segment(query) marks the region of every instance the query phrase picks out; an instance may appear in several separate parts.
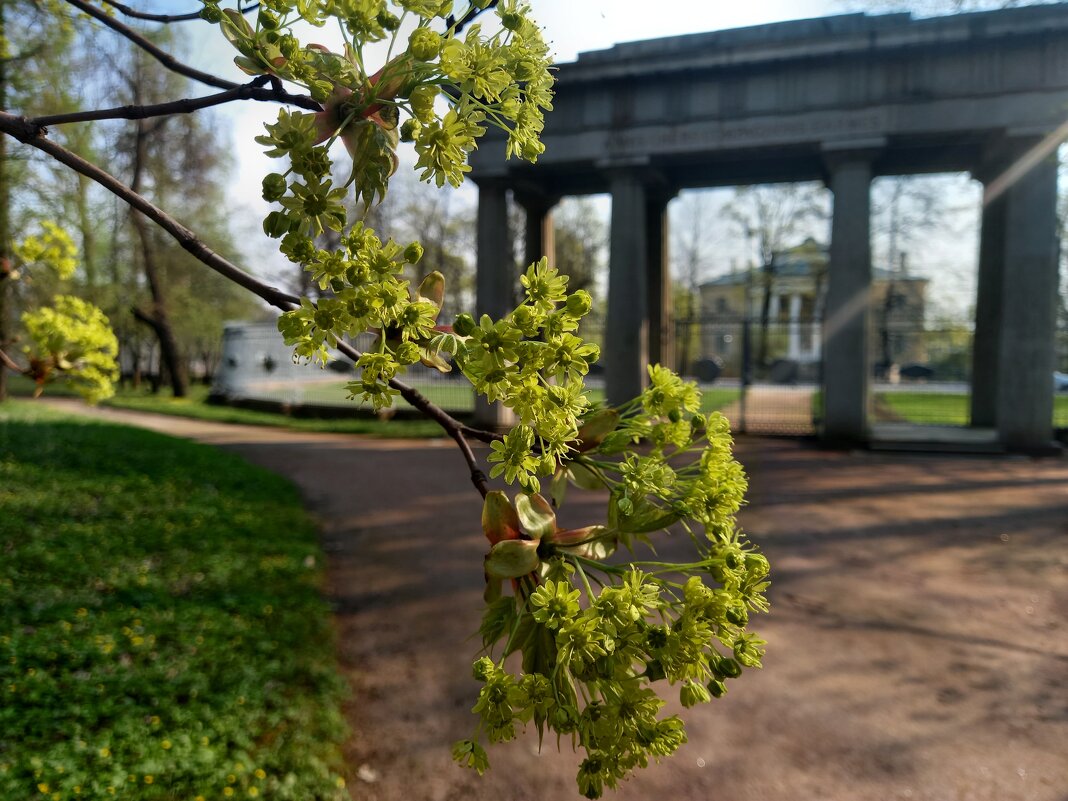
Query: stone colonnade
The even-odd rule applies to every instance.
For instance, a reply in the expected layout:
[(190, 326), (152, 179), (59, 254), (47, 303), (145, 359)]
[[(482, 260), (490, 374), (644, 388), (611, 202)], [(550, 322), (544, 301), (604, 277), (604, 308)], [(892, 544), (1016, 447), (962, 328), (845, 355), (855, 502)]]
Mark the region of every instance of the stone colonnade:
[[(1011, 449), (1041, 450), (1049, 447), (1052, 430), (1052, 374), (1054, 363), (1055, 300), (1057, 293), (1056, 199), (1056, 155), (1039, 153), (1036, 140), (1001, 144), (973, 173), (986, 187), (982, 219), (971, 406), (971, 425), (995, 429), (1002, 444)], [(823, 438), (834, 443), (862, 443), (869, 441), (871, 294), (872, 281), (870, 187), (885, 140), (873, 140), (824, 147), (825, 179), (835, 198), (822, 337)], [(673, 364), (672, 296), (668, 264), (667, 205), (674, 193), (654, 172), (637, 166), (605, 169), (612, 200), (608, 305), (603, 354), (608, 402), (618, 404), (638, 394), (647, 382), (646, 363)], [(506, 205), (508, 184), (502, 179), (477, 179), (480, 190), (478, 212), (477, 300), (479, 311), (499, 316), (514, 306), (516, 287)], [(553, 254), (551, 210), (558, 198), (542, 193), (516, 192), (516, 199), (526, 209), (525, 264)], [(477, 413), (482, 424), (504, 424), (499, 411), (482, 404)]]

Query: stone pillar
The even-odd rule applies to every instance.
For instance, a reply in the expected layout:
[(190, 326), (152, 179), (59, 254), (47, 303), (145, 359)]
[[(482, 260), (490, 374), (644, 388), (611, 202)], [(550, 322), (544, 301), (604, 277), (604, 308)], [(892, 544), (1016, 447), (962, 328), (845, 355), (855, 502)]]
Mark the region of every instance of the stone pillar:
[(872, 177), (871, 153), (862, 151), (841, 151), (828, 158), (829, 182), (834, 198), (826, 306), (823, 321), (823, 364), (822, 375), (824, 412), (823, 435), (829, 442), (858, 443), (867, 441), (870, 382), (869, 345), (870, 296), (872, 275), (870, 237), (870, 185)]
[[(479, 192), (477, 220), (476, 261), (476, 319), (483, 314), (488, 314), (496, 320), (514, 308), (517, 276), (515, 267), (509, 226), (506, 184), (501, 180), (483, 179), (478, 182)], [(513, 414), (498, 403), (489, 404), (480, 396), (476, 398), (474, 420), (479, 427), (496, 430), (510, 426), (513, 422)]]
[(524, 256), (523, 270), (531, 264), (545, 257), (551, 266), (555, 265), (555, 248), (552, 211), (559, 199), (540, 194), (524, 194), (516, 194), (516, 199), (525, 211)]
[(800, 317), (802, 298), (799, 293), (790, 294), (789, 307), (788, 352), (788, 358), (799, 361), (802, 357), (800, 329)]
[(1056, 299), (1058, 290), (1057, 235), (1056, 205), (1057, 199), (1057, 162), (1055, 152), (1024, 169), (1026, 157), (1014, 160), (1012, 171), (986, 184), (987, 205), (1001, 215), (999, 240), (1001, 257), (1000, 306), (997, 335), (995, 419), (1000, 441), (1010, 450), (1043, 451), (1052, 448), (1053, 402), (1052, 375), (1055, 362)]
[(606, 394), (609, 404), (618, 405), (638, 395), (645, 386), (647, 378), (649, 314), (648, 291), (648, 248), (647, 225), (648, 215), (646, 190), (639, 173), (629, 170), (617, 170), (611, 176), (612, 206), (611, 210), (608, 303), (603, 354), (606, 377)]
[(997, 426), (997, 398), (998, 394), (1001, 318), (1002, 309), (1001, 294), (1004, 275), (1005, 194), (1001, 193), (983, 204), (980, 236), (974, 338), (973, 336), (970, 422), (971, 426), (992, 428)]
[(647, 198), (646, 209), (648, 316), (649, 320), (648, 339), (648, 354), (650, 361), (671, 368), (675, 368), (675, 350), (674, 301), (671, 282), (667, 207), (671, 197), (666, 193), (658, 193)]

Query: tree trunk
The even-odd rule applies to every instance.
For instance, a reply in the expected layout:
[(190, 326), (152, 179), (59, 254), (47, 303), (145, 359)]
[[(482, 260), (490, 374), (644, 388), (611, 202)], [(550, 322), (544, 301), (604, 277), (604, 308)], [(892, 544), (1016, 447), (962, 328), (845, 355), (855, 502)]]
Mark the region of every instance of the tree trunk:
[[(7, 173), (7, 136), (0, 135), (0, 349), (6, 349), (9, 343), (9, 305), (12, 265), (10, 218), (10, 183)], [(0, 109), (7, 109), (7, 61), (9, 57), (6, 34), (5, 17), (5, 0), (0, 0)], [(0, 402), (6, 400), (8, 391), (7, 382), (7, 371), (4, 365), (0, 362)]]
[[(165, 292), (155, 255), (155, 250), (149, 225), (141, 213), (131, 209), (131, 218), (141, 246), (142, 265), (152, 300), (152, 308), (148, 312), (134, 307), (133, 312), (136, 319), (150, 326), (156, 335), (160, 346), (161, 373), (165, 371), (168, 375), (174, 397), (185, 397), (187, 393), (187, 379), (177, 342), (167, 312)], [(151, 130), (145, 120), (139, 120), (137, 126), (132, 187), (134, 192), (140, 193), (146, 153), (147, 138)]]

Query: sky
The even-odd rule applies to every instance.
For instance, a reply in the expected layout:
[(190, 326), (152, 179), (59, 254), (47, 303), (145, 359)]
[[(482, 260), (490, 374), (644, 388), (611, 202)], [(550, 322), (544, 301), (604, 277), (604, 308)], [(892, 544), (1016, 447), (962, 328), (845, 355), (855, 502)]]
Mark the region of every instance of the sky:
[[(666, 0), (656, 3), (633, 0), (532, 0), (535, 16), (542, 25), (558, 62), (572, 61), (582, 52), (607, 48), (615, 43), (731, 28), (848, 12), (847, 0), (754, 0), (744, 3), (729, 3), (712, 0)], [(231, 105), (215, 113), (219, 124), (230, 136), (236, 157), (230, 187), (231, 217), (239, 242), (244, 244), (247, 258), (265, 275), (284, 270), (285, 261), (277, 254), (273, 243), (258, 233), (259, 222), (270, 208), (260, 198), (261, 177), (276, 168), (252, 139), (263, 131), (263, 123), (276, 119), (277, 106), (252, 102)], [(945, 236), (926, 236), (922, 252), (910, 254), (910, 264), (914, 272), (933, 278), (932, 293), (952, 297), (950, 312), (966, 311), (973, 291), (976, 239), (974, 230), (976, 214), (966, 207), (976, 204), (974, 190), (969, 194), (966, 181), (957, 180), (955, 185), (961, 188), (960, 199), (953, 207), (965, 210), (947, 222)], [(196, 29), (191, 60), (235, 80), (248, 80), (232, 64), (234, 52), (213, 27), (192, 23)], [(705, 277), (713, 277), (752, 259), (744, 239), (727, 224), (717, 221), (709, 229), (714, 255), (705, 269)], [(339, 49), (329, 30), (310, 30), (301, 38)], [(597, 202), (604, 217), (609, 213), (606, 198)], [(826, 234), (817, 227), (812, 233), (826, 241)], [(729, 196), (721, 190), (717, 195), (721, 203)], [(473, 202), (473, 189), (466, 197)], [(682, 210), (679, 200), (672, 205)]]

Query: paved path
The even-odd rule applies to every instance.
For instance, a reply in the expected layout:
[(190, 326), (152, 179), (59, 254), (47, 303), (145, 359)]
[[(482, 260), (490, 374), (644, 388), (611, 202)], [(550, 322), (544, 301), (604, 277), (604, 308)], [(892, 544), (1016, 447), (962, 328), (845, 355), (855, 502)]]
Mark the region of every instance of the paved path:
[[(747, 429), (750, 433), (763, 433), (807, 435), (815, 433), (812, 417), (812, 401), (814, 389), (810, 387), (767, 385), (754, 385), (749, 388), (745, 402), (745, 418)], [(740, 398), (724, 408), (723, 412), (734, 428), (738, 428), (742, 417), (742, 403)]]
[[(771, 642), (765, 670), (743, 677), (723, 700), (687, 713), (690, 741), (676, 757), (630, 781), (614, 798), (744, 801), (928, 799), (934, 801), (1067, 801), (1068, 788), (1068, 461), (929, 457), (818, 452), (787, 441), (748, 440), (739, 449), (754, 484), (742, 521), (773, 562), (772, 615), (756, 629)], [(541, 756), (531, 735), (491, 752), (492, 769), (482, 780), (449, 764), (449, 742), (470, 732), (476, 683), (468, 677), (480, 604), (482, 538), (478, 528), (479, 503), (453, 447), (442, 442), (398, 442), (215, 424), (105, 410), (98, 415), (217, 444), (294, 479), (322, 524), (342, 662), (354, 690), (347, 712), (356, 734), (347, 749), (356, 801), (522, 801), (572, 799), (575, 759), (548, 746)], [(569, 509), (576, 523), (592, 515), (592, 501)]]

